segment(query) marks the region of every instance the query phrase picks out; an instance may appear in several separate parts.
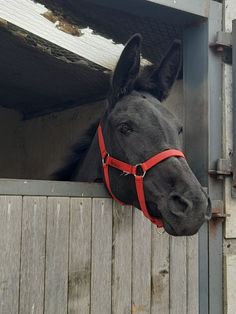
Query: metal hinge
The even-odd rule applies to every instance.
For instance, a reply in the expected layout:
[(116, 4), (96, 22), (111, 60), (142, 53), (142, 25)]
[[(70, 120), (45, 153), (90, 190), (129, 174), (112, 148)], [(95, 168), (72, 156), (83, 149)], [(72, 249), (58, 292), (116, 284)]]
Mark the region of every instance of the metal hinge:
[(229, 159), (218, 159), (216, 163), (216, 168), (214, 169), (209, 170), (208, 172), (211, 176), (215, 176), (218, 180), (222, 180), (226, 177), (224, 176), (231, 176), (232, 174), (232, 167), (231, 160)]
[(225, 219), (226, 217), (226, 215), (224, 211), (224, 204), (222, 200), (213, 200), (211, 201), (212, 203), (212, 219)]
[(232, 34), (233, 33), (220, 31), (216, 33), (216, 36), (214, 42), (210, 44), (210, 47), (214, 49), (216, 53), (218, 53), (222, 55), (222, 61), (228, 64), (232, 64)]

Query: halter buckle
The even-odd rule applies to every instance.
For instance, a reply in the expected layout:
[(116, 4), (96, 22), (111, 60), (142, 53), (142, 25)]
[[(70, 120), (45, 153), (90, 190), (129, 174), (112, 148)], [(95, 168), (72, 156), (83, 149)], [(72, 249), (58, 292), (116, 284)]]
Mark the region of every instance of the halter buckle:
[(138, 163), (140, 164), (136, 164), (135, 167), (136, 173), (134, 173), (135, 178), (136, 177), (140, 177), (144, 178), (145, 174), (146, 176), (146, 171), (144, 171), (142, 167), (142, 163)]
[(106, 154), (102, 159), (102, 164), (105, 165), (108, 157), (110, 156), (107, 152)]

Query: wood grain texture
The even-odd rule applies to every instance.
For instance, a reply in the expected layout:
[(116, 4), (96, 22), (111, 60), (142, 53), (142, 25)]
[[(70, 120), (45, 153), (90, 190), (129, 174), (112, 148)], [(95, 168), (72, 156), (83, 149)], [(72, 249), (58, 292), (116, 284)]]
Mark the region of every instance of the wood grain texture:
[(236, 312), (236, 287), (235, 283), (236, 273), (236, 255), (229, 255), (225, 256), (225, 280), (226, 292), (225, 290), (226, 309), (225, 313), (228, 314), (235, 314)]
[(145, 218), (142, 213), (138, 209), (134, 209), (133, 214), (133, 261), (132, 265), (133, 269), (132, 292), (132, 313), (145, 313), (149, 314), (151, 307), (151, 225), (150, 221)]
[(186, 286), (187, 284), (186, 279), (187, 281), (186, 274), (187, 276), (186, 267), (186, 237), (170, 237), (170, 314), (186, 314), (187, 310), (187, 295)]
[(112, 199), (93, 199), (92, 216), (92, 258), (91, 281), (91, 314), (103, 313), (104, 314), (111, 314), (111, 272), (112, 250)]
[[(80, 313), (87, 314), (197, 314), (199, 307), (198, 274), (198, 236), (188, 237), (170, 237), (167, 233), (159, 234), (155, 226), (150, 223), (138, 209), (133, 209), (128, 206), (122, 206), (108, 198), (87, 198), (45, 197), (27, 196), (23, 198), (23, 212), (22, 208), (22, 197), (10, 196), (1, 196), (0, 201), (0, 265), (0, 313), (7, 314), (43, 313), (72, 314)], [(234, 275), (234, 259), (227, 258), (226, 264), (227, 290), (229, 297), (227, 314), (235, 313), (230, 309), (234, 308), (234, 283), (232, 279)]]
[(113, 256), (112, 263), (113, 267), (112, 280), (112, 314), (129, 314), (131, 311), (131, 292), (132, 270), (132, 206), (122, 206), (113, 200)]
[(0, 314), (14, 314), (18, 313), (19, 299), (19, 289), (20, 267), (20, 256), (21, 234), (21, 226), (22, 204), (22, 197), (18, 196), (14, 196), (10, 197), (0, 196)]
[(199, 292), (198, 271), (199, 264), (198, 261), (199, 256), (198, 253), (198, 234), (186, 238), (187, 252), (186, 251), (187, 257), (187, 266), (186, 264), (187, 270), (187, 314), (198, 314), (199, 312)]
[(46, 255), (46, 265), (45, 288), (45, 314), (53, 314), (51, 313), (63, 314), (67, 313), (68, 278), (68, 249), (69, 227), (69, 198), (52, 198), (48, 198), (47, 223)]
[(38, 314), (43, 313), (44, 303), (44, 287), (45, 265), (45, 247), (46, 225), (46, 197), (23, 197), (22, 231), (21, 265), (20, 297), (20, 314), (30, 313), (33, 314)]
[(90, 292), (91, 288), (90, 284), (91, 280), (91, 204), (91, 198), (71, 198), (70, 221), (70, 235), (69, 258), (69, 279), (68, 312), (70, 314), (78, 313), (85, 314), (90, 314)]
[(158, 313), (165, 314), (169, 314), (169, 279), (170, 281), (169, 274), (169, 250), (170, 248), (169, 243), (170, 241), (168, 233), (159, 234), (156, 226), (152, 225), (152, 292), (151, 313), (154, 314)]

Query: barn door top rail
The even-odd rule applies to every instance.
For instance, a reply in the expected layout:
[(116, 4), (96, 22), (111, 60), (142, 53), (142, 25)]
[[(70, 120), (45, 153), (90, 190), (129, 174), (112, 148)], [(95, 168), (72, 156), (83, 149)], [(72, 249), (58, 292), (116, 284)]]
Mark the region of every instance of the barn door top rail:
[(6, 179), (0, 179), (0, 195), (12, 195), (35, 196), (44, 196), (77, 197), (83, 197), (108, 198), (109, 196), (103, 184), (99, 183), (75, 182), (50, 181), (42, 180)]

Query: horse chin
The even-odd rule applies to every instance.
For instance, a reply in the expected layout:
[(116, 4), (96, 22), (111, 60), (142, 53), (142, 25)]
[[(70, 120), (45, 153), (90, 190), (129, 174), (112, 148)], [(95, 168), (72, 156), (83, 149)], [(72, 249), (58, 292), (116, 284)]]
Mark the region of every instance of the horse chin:
[(154, 217), (158, 219), (163, 219), (163, 217), (160, 210), (159, 209), (157, 205), (158, 204), (156, 204), (153, 202), (147, 202), (147, 206), (149, 213), (152, 217)]
[[(147, 205), (149, 213), (152, 217), (154, 217), (158, 219), (162, 219), (163, 223), (164, 230), (169, 234), (173, 236), (191, 236), (195, 234), (198, 230), (199, 228), (197, 227), (196, 229), (196, 227), (192, 229), (186, 228), (175, 228), (173, 227), (171, 222), (167, 221), (167, 219), (162, 215), (161, 211), (158, 207), (158, 205), (153, 202), (147, 202)], [(174, 221), (173, 224), (174, 225), (175, 225)]]
[(170, 224), (164, 219), (161, 213), (160, 209), (159, 209), (157, 204), (153, 202), (147, 202), (147, 205), (149, 213), (152, 217), (154, 217), (163, 221), (163, 226), (166, 232), (171, 235), (176, 236), (177, 234)]

